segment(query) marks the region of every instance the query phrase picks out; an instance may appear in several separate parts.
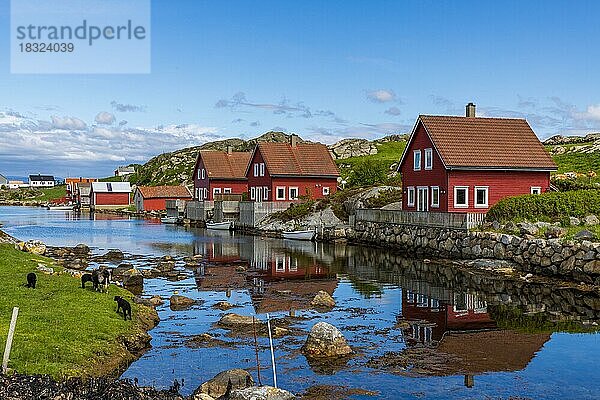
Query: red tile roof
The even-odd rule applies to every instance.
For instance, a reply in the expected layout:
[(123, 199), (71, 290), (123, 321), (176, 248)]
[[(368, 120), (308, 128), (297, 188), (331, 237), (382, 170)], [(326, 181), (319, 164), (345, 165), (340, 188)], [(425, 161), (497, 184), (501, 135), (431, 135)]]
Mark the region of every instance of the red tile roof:
[(184, 186), (138, 186), (137, 188), (145, 199), (154, 198), (176, 198), (180, 199), (185, 198), (192, 198), (191, 194), (188, 189)]
[(272, 176), (282, 175), (289, 176), (322, 176), (335, 177), (339, 176), (339, 171), (327, 147), (319, 143), (298, 143), (295, 147), (287, 143), (261, 142), (257, 146), (265, 162), (267, 169)]
[(515, 168), (553, 170), (558, 168), (525, 119), (492, 118), (420, 115), (419, 119), (423, 124), (444, 163), (448, 167), (487, 168)]
[(246, 170), (251, 157), (252, 153), (248, 152), (234, 152), (228, 153), (224, 151), (219, 151), (203, 150), (199, 152), (202, 159), (209, 179), (245, 179), (246, 175)]

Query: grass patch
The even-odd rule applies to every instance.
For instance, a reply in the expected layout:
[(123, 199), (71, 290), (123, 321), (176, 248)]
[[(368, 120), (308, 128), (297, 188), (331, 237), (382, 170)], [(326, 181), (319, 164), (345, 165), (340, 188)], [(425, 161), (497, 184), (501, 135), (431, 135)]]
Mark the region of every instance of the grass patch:
[(336, 160), (342, 178), (348, 182), (349, 186), (355, 187), (389, 183), (389, 179), (387, 176), (390, 172), (392, 165), (398, 163), (406, 146), (406, 141), (391, 141), (393, 142), (375, 143), (378, 150), (378, 154), (358, 157), (353, 157), (341, 160)]
[(39, 190), (42, 192), (41, 196), (36, 197), (36, 200), (45, 201), (50, 201), (63, 198), (66, 196), (66, 185), (61, 185), (50, 188), (42, 189)]
[(305, 202), (297, 203), (293, 203), (285, 210), (277, 212), (272, 214), (271, 219), (275, 220), (279, 220), (285, 222), (301, 219), (309, 215), (314, 209), (315, 201), (311, 200)]
[[(16, 372), (28, 374), (48, 374), (57, 379), (74, 376), (95, 376), (114, 372), (114, 368), (133, 358), (117, 338), (142, 329), (138, 313), (153, 313), (149, 309), (133, 303), (130, 292), (112, 285), (108, 295), (81, 288), (79, 280), (67, 275), (46, 275), (37, 271), (38, 281), (36, 290), (23, 287), (27, 273), (34, 271), (39, 262), (53, 267), (55, 272), (63, 269), (54, 265), (50, 259), (19, 251), (7, 244), (0, 244), (0, 332), (0, 347), (4, 349), (13, 306), (20, 307), (9, 365)], [(121, 315), (115, 313), (116, 303), (112, 300), (115, 294), (129, 299), (132, 305), (134, 321), (124, 321)]]

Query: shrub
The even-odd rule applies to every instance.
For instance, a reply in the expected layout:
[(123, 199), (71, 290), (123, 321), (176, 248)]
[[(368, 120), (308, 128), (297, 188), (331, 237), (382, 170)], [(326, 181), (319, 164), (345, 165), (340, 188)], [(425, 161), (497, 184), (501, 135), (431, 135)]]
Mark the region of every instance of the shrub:
[(378, 196), (367, 199), (365, 203), (366, 208), (380, 208), (388, 204), (402, 201), (402, 189), (388, 189), (380, 192)]
[(274, 213), (272, 215), (272, 219), (279, 220), (285, 222), (300, 219), (305, 217), (311, 213), (315, 204), (315, 201), (305, 201), (307, 202), (295, 203), (291, 204), (288, 209)]
[(537, 195), (524, 195), (502, 199), (492, 207), (490, 209), (487, 214), (487, 219), (500, 221), (502, 222), (512, 220), (554, 220), (558, 221), (566, 217), (576, 217), (580, 218), (590, 214), (596, 214), (600, 215), (600, 191), (594, 190), (581, 190), (575, 191), (548, 193)]
[(552, 179), (552, 184), (554, 185), (561, 191), (585, 190), (590, 189), (599, 189), (600, 187), (598, 183), (591, 181), (587, 178), (580, 178), (576, 179)]
[(365, 186), (369, 186), (381, 183), (385, 183), (387, 180), (387, 174), (389, 170), (387, 163), (370, 159), (365, 159), (365, 160), (355, 164), (353, 167), (352, 172), (348, 178), (348, 185), (352, 187)]

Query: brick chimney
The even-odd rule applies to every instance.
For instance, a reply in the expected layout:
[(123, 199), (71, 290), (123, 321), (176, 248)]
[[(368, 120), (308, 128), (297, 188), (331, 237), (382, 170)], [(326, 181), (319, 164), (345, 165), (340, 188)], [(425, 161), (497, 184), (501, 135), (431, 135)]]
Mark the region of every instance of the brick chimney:
[(233, 150), (233, 147), (231, 145), (227, 145), (227, 154), (232, 154)]
[(472, 117), (472, 118), (476, 117), (476, 108), (475, 104), (471, 103), (468, 103), (466, 106), (466, 117)]
[(291, 134), (289, 139), (291, 147), (296, 147), (298, 143), (299, 139), (298, 135), (294, 134)]

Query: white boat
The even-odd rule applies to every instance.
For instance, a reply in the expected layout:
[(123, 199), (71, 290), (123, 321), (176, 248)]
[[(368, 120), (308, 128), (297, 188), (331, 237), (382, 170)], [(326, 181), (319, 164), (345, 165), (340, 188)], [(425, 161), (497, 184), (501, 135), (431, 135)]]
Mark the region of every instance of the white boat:
[(232, 222), (230, 221), (227, 221), (223, 222), (208, 222), (206, 223), (206, 227), (207, 229), (220, 230), (230, 230), (232, 227)]
[(52, 206), (48, 206), (47, 209), (50, 210), (73, 210), (74, 208), (74, 206), (70, 205), (56, 205)]
[(315, 235), (315, 231), (313, 230), (298, 230), (294, 231), (283, 231), (282, 234), (283, 238), (285, 239), (300, 240), (304, 240), (309, 241), (313, 239)]
[(169, 217), (163, 217), (161, 218), (161, 222), (167, 224), (176, 224), (179, 218), (171, 216)]

